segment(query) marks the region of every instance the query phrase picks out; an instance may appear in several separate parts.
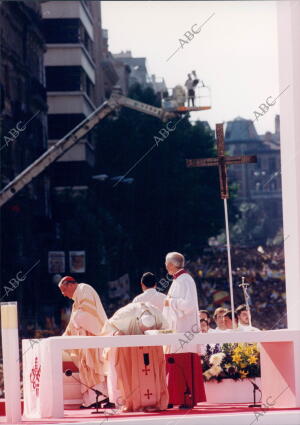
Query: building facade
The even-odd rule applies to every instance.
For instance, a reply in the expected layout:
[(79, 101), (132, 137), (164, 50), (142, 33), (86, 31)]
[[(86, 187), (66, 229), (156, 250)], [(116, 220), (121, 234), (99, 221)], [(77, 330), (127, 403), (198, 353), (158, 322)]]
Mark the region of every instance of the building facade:
[(243, 203), (254, 203), (260, 207), (262, 211), (266, 214), (269, 221), (269, 227), (275, 231), (282, 226), (282, 206), (280, 150), (280, 125), (279, 114), (275, 118), (275, 133), (268, 132), (263, 135), (258, 135), (255, 127), (253, 121), (244, 119), (239, 117), (232, 121), (228, 122), (225, 133), (225, 140), (226, 152), (231, 155), (257, 155), (257, 164), (229, 166), (228, 173), (230, 183), (235, 184), (236, 190), (236, 195), (235, 202), (238, 207)]
[(146, 57), (133, 57), (131, 51), (122, 52), (114, 54), (113, 55), (114, 58), (121, 61), (128, 66), (129, 66), (130, 70), (129, 83), (129, 87), (133, 85), (138, 83), (144, 88), (152, 85), (151, 80), (148, 74), (146, 62)]
[[(27, 167), (47, 149), (47, 101), (45, 85), (44, 62), (44, 55), (46, 47), (41, 26), (41, 10), (39, 1), (5, 1), (0, 3), (1, 49), (1, 70), (0, 74), (1, 94), (1, 109), (0, 113), (1, 135), (1, 187), (5, 186)], [(39, 283), (45, 270), (44, 256), (46, 242), (51, 236), (51, 210), (49, 200), (49, 179), (46, 172), (31, 182), (2, 207), (1, 214), (2, 227), (1, 262), (1, 276), (2, 284), (9, 287), (9, 282), (20, 270), (24, 273), (34, 267), (28, 274), (26, 278), (14, 292), (12, 298), (19, 301), (19, 314), (23, 317), (29, 314), (26, 308), (30, 303), (37, 308), (37, 301), (39, 294)], [(10, 293), (2, 301), (9, 301)]]
[[(103, 52), (101, 22), (100, 2), (86, 1), (50, 1), (42, 4), (43, 18), (43, 30), (47, 46), (45, 58), (46, 85), (47, 89), (49, 110), (48, 116), (49, 138), (49, 147), (55, 143), (91, 113), (104, 101), (104, 86), (103, 73), (100, 67)], [(77, 186), (86, 186), (94, 163), (94, 147), (91, 133), (85, 138), (81, 140), (60, 158), (53, 168), (52, 181), (55, 186), (60, 186), (62, 181), (64, 185)]]

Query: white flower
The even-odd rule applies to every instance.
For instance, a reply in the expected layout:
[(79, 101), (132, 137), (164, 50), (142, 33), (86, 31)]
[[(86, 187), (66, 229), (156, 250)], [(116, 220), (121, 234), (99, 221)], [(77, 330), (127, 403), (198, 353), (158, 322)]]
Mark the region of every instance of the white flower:
[(225, 356), (225, 353), (220, 352), (211, 355), (209, 361), (211, 365), (218, 366), (220, 365), (222, 361)]

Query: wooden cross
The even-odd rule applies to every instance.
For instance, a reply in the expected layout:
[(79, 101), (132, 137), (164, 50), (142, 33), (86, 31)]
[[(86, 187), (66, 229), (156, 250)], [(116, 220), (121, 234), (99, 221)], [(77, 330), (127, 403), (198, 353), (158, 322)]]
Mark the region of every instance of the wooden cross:
[(147, 393), (143, 394), (146, 396), (147, 396), (148, 400), (149, 400), (151, 395), (154, 395), (148, 391), (150, 390), (148, 389), (147, 388)]
[(223, 124), (216, 124), (217, 151), (217, 157), (213, 158), (187, 159), (186, 161), (187, 167), (197, 167), (214, 166), (218, 166), (219, 174), (220, 187), (220, 191), (221, 199), (228, 199), (229, 197), (228, 185), (227, 176), (227, 165), (236, 164), (252, 163), (256, 163), (257, 159), (256, 155), (246, 156), (226, 156), (225, 154), (224, 137)]

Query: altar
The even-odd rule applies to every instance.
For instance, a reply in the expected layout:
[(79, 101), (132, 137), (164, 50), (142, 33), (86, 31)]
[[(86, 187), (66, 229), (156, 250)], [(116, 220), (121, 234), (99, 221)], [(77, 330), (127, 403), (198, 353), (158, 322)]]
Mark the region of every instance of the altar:
[[(184, 334), (175, 334), (116, 336), (82, 336), (52, 337), (40, 340), (23, 340), (23, 344), (24, 384), (24, 414), (26, 418), (64, 418), (64, 410), (62, 362), (62, 351), (66, 349), (110, 347), (153, 346), (171, 344), (176, 344), (180, 347), (179, 338), (185, 338)], [(298, 360), (300, 356), (300, 330), (272, 330), (268, 331), (259, 331), (194, 334), (193, 343), (205, 344), (245, 342), (252, 343), (260, 343), (261, 363), (261, 376), (262, 406), (271, 406), (279, 408), (300, 408), (300, 366)]]

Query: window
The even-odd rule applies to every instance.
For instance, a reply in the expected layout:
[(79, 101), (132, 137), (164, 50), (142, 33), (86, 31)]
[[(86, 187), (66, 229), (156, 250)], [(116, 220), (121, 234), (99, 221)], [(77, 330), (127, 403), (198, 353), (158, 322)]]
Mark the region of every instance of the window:
[(81, 90), (85, 92), (93, 102), (94, 100), (94, 85), (89, 78), (85, 72), (82, 72), (81, 79)]
[(44, 19), (43, 22), (43, 30), (46, 43), (79, 43), (79, 39), (80, 31), (81, 24), (79, 19)]
[(85, 47), (90, 56), (94, 59), (93, 54), (93, 44), (91, 39), (85, 28), (81, 25), (80, 29), (79, 40)]
[(51, 92), (52, 91), (81, 91), (81, 76), (82, 68), (79, 66), (52, 66), (50, 67), (46, 67), (46, 83), (47, 91)]
[(48, 117), (48, 127), (49, 139), (59, 139), (63, 137), (84, 119), (86, 117), (82, 114), (49, 114)]
[(276, 171), (277, 171), (276, 168), (276, 159), (274, 158), (269, 158), (269, 171), (272, 173)]

